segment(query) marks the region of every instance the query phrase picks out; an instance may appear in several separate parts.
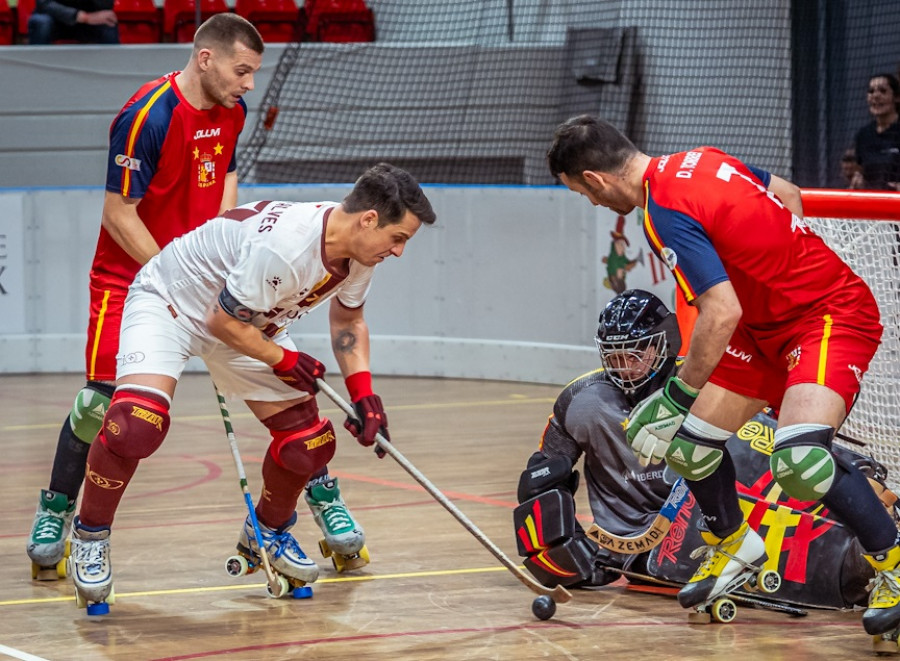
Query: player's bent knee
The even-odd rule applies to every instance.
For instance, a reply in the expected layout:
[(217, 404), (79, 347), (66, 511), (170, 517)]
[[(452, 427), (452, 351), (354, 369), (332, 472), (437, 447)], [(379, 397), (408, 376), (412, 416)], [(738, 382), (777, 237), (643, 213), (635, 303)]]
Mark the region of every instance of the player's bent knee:
[(518, 502), (521, 503), (534, 497), (544, 492), (559, 488), (565, 489), (572, 494), (576, 492), (579, 480), (579, 474), (577, 470), (573, 470), (573, 462), (569, 457), (563, 456), (548, 457), (540, 452), (536, 452), (529, 459), (527, 467), (520, 476), (517, 493)]
[(322, 418), (311, 426), (304, 429), (285, 430), (281, 431), (272, 430), (273, 441), (270, 445), (270, 453), (277, 464), (283, 468), (296, 474), (309, 476), (327, 465), (334, 455), (336, 447), (336, 439), (332, 423), (326, 418)]
[(89, 382), (76, 396), (69, 417), (70, 426), (75, 436), (84, 443), (90, 444), (97, 435), (102, 427), (104, 417), (109, 407), (116, 386), (109, 384), (97, 382)]
[(122, 458), (141, 459), (148, 457), (159, 448), (168, 432), (170, 421), (168, 400), (163, 395), (141, 390), (133, 390), (126, 388), (118, 388), (112, 397), (99, 438), (109, 451)]
[(801, 425), (788, 426), (777, 430), (775, 437), (775, 447), (770, 459), (770, 466), (773, 477), (789, 497), (804, 501), (816, 501), (826, 496), (834, 483), (837, 471), (837, 465), (830, 448), (835, 428), (818, 425)]
[(673, 439), (666, 452), (665, 457), (667, 464), (676, 474), (690, 481), (699, 481), (712, 475), (722, 462), (724, 454), (723, 449), (724, 443), (709, 439), (705, 439), (687, 430), (682, 427)]

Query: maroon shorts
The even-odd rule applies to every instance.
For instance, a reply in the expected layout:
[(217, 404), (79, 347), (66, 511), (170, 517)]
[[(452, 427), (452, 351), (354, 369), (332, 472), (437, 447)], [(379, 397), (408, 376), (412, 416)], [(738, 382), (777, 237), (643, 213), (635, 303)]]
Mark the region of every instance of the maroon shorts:
[(825, 386), (837, 393), (844, 399), (848, 413), (859, 390), (861, 380), (880, 343), (882, 326), (866, 314), (857, 316), (845, 311), (839, 318), (835, 313), (799, 320), (795, 325), (763, 333), (751, 330), (739, 324), (729, 343), (728, 348), (710, 378), (710, 382), (738, 394), (767, 401), (774, 408), (779, 409), (785, 390), (790, 386), (802, 383), (813, 383)]

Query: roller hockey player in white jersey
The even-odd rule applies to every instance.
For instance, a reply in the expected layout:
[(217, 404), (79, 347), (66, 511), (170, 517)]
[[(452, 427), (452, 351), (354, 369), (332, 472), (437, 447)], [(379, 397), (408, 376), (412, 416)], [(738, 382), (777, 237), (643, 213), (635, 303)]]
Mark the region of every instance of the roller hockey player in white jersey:
[[(190, 356), (202, 357), (218, 389), (227, 398), (241, 398), (272, 436), (262, 466), (263, 485), (256, 509), (270, 565), (296, 586), (315, 581), (319, 570), (290, 533), (297, 517), (295, 509), (304, 485), (333, 458), (336, 440), (331, 421), (320, 416), (315, 397), (325, 367), (314, 358), (297, 350), (286, 329), (292, 322), (328, 301), (333, 351), (361, 423), (344, 423), (362, 445), (371, 446), (378, 431), (387, 436), (387, 419), (381, 399), (373, 392), (369, 361), (369, 331), (362, 312), (376, 265), (391, 256), (399, 257), (422, 224), (433, 224), (436, 214), (416, 181), (405, 171), (383, 163), (366, 170), (342, 203), (253, 202), (234, 208), (169, 244), (139, 271), (126, 299), (120, 339), (117, 385), (100, 432), (91, 447), (82, 501), (73, 528), (71, 567), (79, 601), (89, 605), (112, 601), (113, 581), (109, 542), (111, 525), (119, 502), (141, 459), (150, 456), (162, 443), (170, 426), (169, 410), (177, 382)], [(343, 526), (333, 515), (341, 503), (335, 484), (314, 485), (305, 496), (323, 528)], [(241, 528), (237, 550), (252, 559), (261, 553), (248, 520)], [(330, 534), (334, 551), (346, 539)]]
[[(598, 587), (620, 578), (617, 570), (681, 585), (689, 583), (702, 561), (688, 557), (695, 548), (703, 547), (715, 554), (715, 540), (709, 540), (696, 502), (691, 498), (682, 506), (677, 525), (684, 524), (677, 535), (650, 551), (631, 554), (617, 553), (598, 547), (575, 520), (573, 496), (579, 484), (578, 461), (583, 457), (583, 473), (593, 520), (602, 529), (619, 536), (634, 537), (649, 529), (679, 476), (664, 465), (641, 465), (626, 440), (624, 423), (633, 407), (675, 373), (681, 341), (676, 318), (654, 294), (640, 290), (629, 290), (614, 298), (602, 312), (596, 339), (603, 368), (584, 374), (567, 385), (557, 398), (538, 451), (531, 456), (518, 484), (518, 506), (514, 518), (518, 547), (528, 569), (544, 586)], [(795, 550), (802, 547), (806, 561), (802, 571), (789, 572), (781, 588), (770, 599), (786, 604), (841, 609), (867, 604), (867, 585), (874, 575), (855, 536), (818, 504), (811, 502), (802, 510), (779, 514), (778, 521), (791, 521), (816, 516), (817, 533), (806, 538), (795, 529), (785, 545)], [(780, 491), (769, 470), (770, 447), (760, 450), (774, 435), (775, 419), (761, 412), (747, 428), (755, 431), (732, 436), (725, 446), (735, 460), (742, 505), (759, 507), (760, 501), (782, 502), (782, 508), (801, 506)], [(835, 451), (868, 474), (881, 492), (887, 471), (870, 458), (836, 446)], [(713, 568), (719, 576), (740, 573), (744, 563), (735, 560)], [(535, 510), (540, 510), (541, 529), (535, 528)], [(777, 565), (780, 548), (770, 548)], [(771, 539), (782, 539), (782, 530)]]

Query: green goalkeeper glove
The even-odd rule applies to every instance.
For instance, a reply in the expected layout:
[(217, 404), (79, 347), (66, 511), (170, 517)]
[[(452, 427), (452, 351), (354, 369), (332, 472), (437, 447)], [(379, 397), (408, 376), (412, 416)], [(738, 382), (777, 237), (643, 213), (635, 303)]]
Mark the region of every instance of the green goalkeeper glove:
[(633, 409), (626, 424), (626, 438), (639, 460), (642, 466), (662, 461), (672, 440), (700, 392), (689, 385), (676, 376), (672, 376), (663, 387), (646, 398)]

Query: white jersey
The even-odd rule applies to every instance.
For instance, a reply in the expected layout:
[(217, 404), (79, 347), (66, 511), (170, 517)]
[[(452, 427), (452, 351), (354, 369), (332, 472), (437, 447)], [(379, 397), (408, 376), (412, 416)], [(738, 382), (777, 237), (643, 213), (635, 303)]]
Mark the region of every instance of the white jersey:
[(349, 309), (363, 305), (369, 289), (374, 269), (348, 259), (340, 268), (330, 263), (325, 252), (324, 237), (329, 215), (337, 202), (307, 203), (276, 201), (261, 201), (239, 206), (174, 240), (139, 270), (132, 287), (157, 293), (169, 303), (176, 318), (205, 333), (207, 312), (224, 288), (243, 306), (253, 313), (249, 321), (271, 337), (294, 321), (334, 296)]

